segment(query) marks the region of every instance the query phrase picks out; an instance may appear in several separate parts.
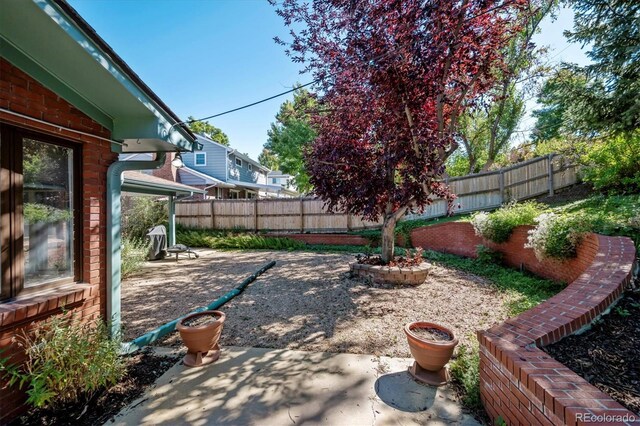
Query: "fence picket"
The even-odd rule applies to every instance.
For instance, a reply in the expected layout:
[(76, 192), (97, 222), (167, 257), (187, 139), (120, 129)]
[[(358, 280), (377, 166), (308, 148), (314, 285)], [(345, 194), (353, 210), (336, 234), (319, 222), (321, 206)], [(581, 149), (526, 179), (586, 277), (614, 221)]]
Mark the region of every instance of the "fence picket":
[[(176, 203), (176, 222), (187, 227), (228, 229), (241, 228), (261, 231), (320, 232), (341, 232), (379, 227), (382, 221), (372, 222), (363, 220), (359, 217), (340, 213), (332, 213), (327, 211), (322, 200), (310, 198), (294, 199), (226, 200), (184, 201)], [(552, 196), (555, 190), (577, 184), (577, 166), (567, 165), (565, 159), (557, 155), (536, 158), (500, 170), (447, 179), (451, 189), (458, 197), (456, 201), (460, 206), (458, 213), (495, 208), (510, 200), (520, 200), (534, 197), (546, 193)], [(425, 207), (423, 213), (413, 212), (405, 218), (433, 218), (447, 215), (447, 204), (445, 200), (435, 199), (431, 204)]]

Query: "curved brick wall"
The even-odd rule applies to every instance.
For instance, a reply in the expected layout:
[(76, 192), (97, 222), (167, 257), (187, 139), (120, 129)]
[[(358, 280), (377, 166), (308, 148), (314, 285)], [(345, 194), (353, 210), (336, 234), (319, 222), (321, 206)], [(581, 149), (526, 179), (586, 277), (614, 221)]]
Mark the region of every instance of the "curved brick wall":
[(509, 424), (567, 424), (572, 425), (585, 423), (630, 424), (635, 415), (544, 352), (539, 347), (555, 342), (589, 324), (612, 305), (621, 295), (625, 287), (631, 282), (636, 253), (633, 243), (629, 238), (589, 234), (579, 248), (577, 258), (566, 262), (538, 262), (532, 250), (523, 248), (528, 227), (517, 227), (509, 241), (503, 244), (490, 244), (477, 237), (469, 223), (447, 223), (413, 230), (412, 245), (460, 255), (475, 256), (475, 245), (482, 244), (504, 252), (506, 262), (514, 266), (523, 266), (540, 276), (570, 282), (564, 290), (538, 306), (487, 330), (478, 332), (480, 347), (480, 375), (481, 399), (492, 420), (501, 417)]

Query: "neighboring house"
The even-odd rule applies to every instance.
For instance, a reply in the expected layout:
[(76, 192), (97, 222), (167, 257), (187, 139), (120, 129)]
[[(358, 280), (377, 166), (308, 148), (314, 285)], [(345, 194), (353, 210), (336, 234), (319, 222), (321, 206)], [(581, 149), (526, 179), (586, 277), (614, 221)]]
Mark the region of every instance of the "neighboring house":
[[(99, 317), (111, 319), (114, 332), (120, 325), (120, 196), (122, 190), (174, 197), (194, 190), (125, 171), (156, 168), (164, 165), (166, 153), (191, 151), (199, 147), (195, 137), (181, 121), (67, 3), (61, 0), (2, 0), (0, 8), (0, 182), (2, 189), (0, 200), (1, 257), (0, 304), (0, 354), (19, 364), (25, 353), (13, 340), (18, 334), (29, 331), (33, 325), (65, 310), (84, 321)], [(24, 409), (25, 392), (0, 380), (0, 424), (6, 424)], [(152, 153), (144, 160), (118, 161), (118, 154)]]
[(202, 150), (186, 153), (182, 155), (184, 166), (176, 171), (180, 182), (192, 186), (206, 189), (208, 198), (223, 199), (246, 199), (276, 197), (292, 197), (298, 195), (296, 191), (280, 184), (272, 184), (268, 179), (269, 169), (261, 165), (256, 161), (232, 148), (218, 143), (204, 136), (196, 135), (197, 139), (202, 145)]
[(294, 191), (298, 191), (294, 184), (292, 175), (284, 173), (278, 170), (276, 171), (270, 171), (267, 176), (268, 183), (271, 185), (278, 185), (285, 189), (293, 190)]

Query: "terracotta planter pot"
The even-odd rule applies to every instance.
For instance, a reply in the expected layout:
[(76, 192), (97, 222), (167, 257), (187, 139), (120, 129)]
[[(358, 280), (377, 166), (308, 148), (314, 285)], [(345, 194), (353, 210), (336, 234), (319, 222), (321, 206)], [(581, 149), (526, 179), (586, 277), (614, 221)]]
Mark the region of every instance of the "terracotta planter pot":
[[(448, 373), (445, 366), (449, 361), (458, 342), (451, 330), (437, 324), (425, 322), (413, 322), (405, 325), (404, 330), (407, 337), (411, 353), (415, 360), (414, 364), (409, 370), (412, 375), (418, 380), (431, 385), (440, 385), (445, 384), (448, 380)], [(432, 328), (445, 332), (451, 336), (451, 340), (447, 341), (435, 341), (425, 340), (411, 331), (419, 328)]]
[[(220, 355), (220, 349), (218, 344), (222, 331), (224, 322), (226, 317), (224, 313), (220, 311), (205, 311), (189, 315), (179, 321), (176, 327), (188, 351), (183, 360), (185, 365), (191, 367), (196, 367), (209, 364), (217, 360)], [(216, 315), (218, 317), (216, 321), (196, 326), (188, 326), (183, 323), (195, 317)]]

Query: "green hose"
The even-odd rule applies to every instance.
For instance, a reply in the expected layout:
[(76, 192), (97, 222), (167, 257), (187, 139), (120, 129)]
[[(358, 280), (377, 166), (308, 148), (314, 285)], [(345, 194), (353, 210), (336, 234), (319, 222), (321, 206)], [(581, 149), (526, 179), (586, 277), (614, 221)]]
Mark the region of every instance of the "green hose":
[(198, 308), (186, 315), (184, 315), (157, 328), (129, 342), (123, 344), (123, 354), (130, 354), (168, 334), (174, 331), (178, 322), (186, 316), (208, 310), (214, 310), (218, 309), (245, 290), (247, 286), (263, 273), (275, 265), (276, 261), (270, 261), (264, 265), (251, 275), (244, 280), (240, 285), (214, 301), (210, 304), (204, 307)]

